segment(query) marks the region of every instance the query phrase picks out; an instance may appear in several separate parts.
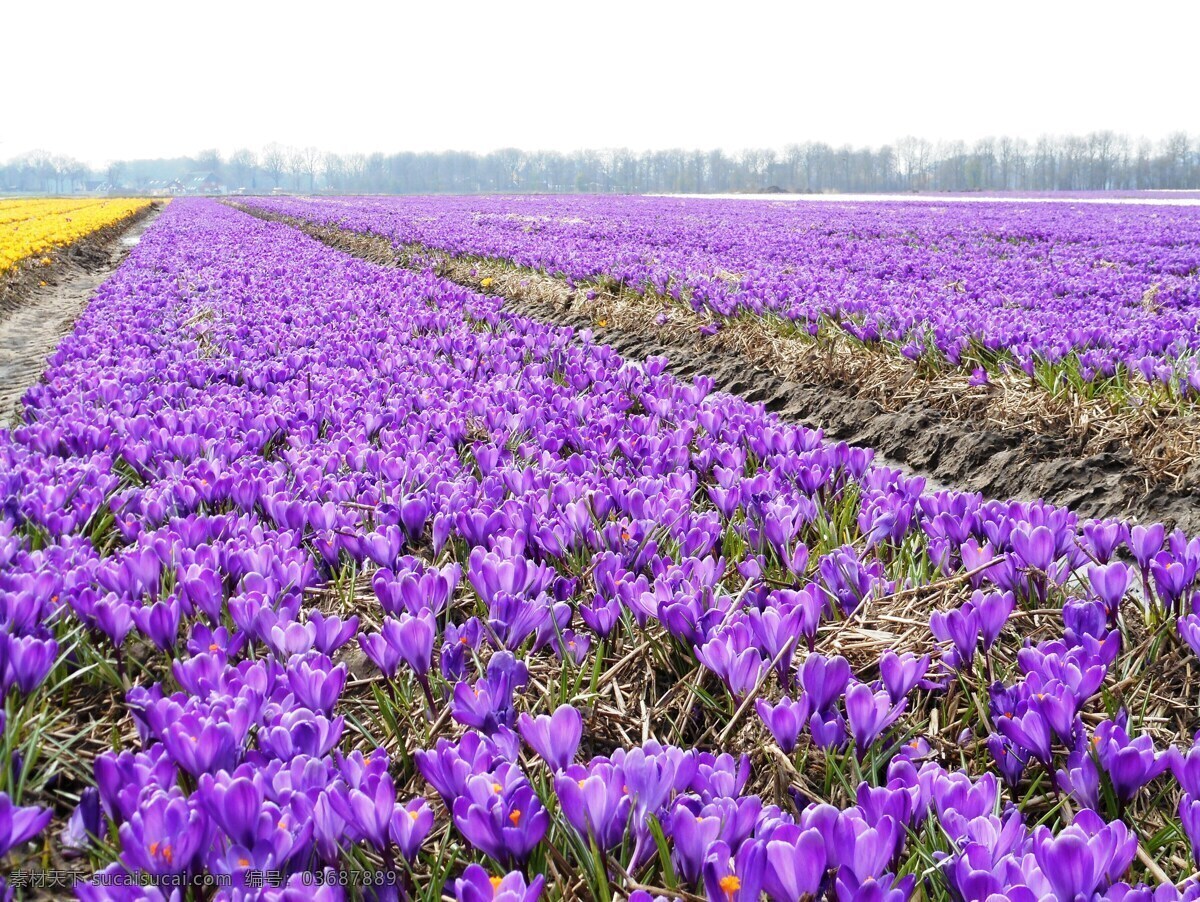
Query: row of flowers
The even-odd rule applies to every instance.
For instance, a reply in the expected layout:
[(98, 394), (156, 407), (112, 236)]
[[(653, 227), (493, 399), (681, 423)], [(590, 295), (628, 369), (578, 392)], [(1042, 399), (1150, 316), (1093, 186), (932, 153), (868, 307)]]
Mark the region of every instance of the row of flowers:
[(989, 372), (1010, 364), (1032, 375), (1039, 363), (1067, 364), (1078, 378), (1101, 382), (1117, 373), (1133, 374), (1177, 397), (1200, 393), (1196, 330), (1200, 293), (1200, 219), (1195, 208), (1063, 203), (751, 203), (701, 198), (559, 197), (383, 198), (256, 198), (254, 207), (461, 255), (500, 258), (584, 284), (617, 284), (684, 302), (714, 321), (703, 329), (718, 329), (725, 318), (743, 315), (780, 317), (815, 335), (821, 323), (834, 323), (864, 343), (888, 342), (910, 359), (930, 355), (946, 364), (974, 366), (976, 382), (987, 382)]
[[(365, 870), (388, 876), (376, 897), (487, 899), (698, 893), (717, 900), (896, 899), (939, 892), (961, 899), (1174, 899), (1200, 896), (1171, 857), (1200, 846), (1200, 754), (1183, 734), (1170, 749), (1144, 732), (1141, 708), (1120, 711), (1150, 653), (1129, 647), (1137, 629), (1154, 633), (1161, 655), (1192, 655), (1200, 542), (1159, 528), (1079, 520), (1065, 509), (937, 491), (739, 400), (667, 376), (661, 358), (635, 365), (563, 331), (502, 313), (500, 303), (424, 274), (375, 267), (206, 199), (174, 202), (97, 296), (26, 400), (24, 423), (0, 440), (0, 658), (7, 701), (5, 791), (0, 793), (0, 855), (18, 856), (37, 840), (103, 869), (106, 879), (81, 885), (81, 898), (172, 898), (177, 889), (121, 886), (122, 876), (227, 875), (221, 898), (342, 898), (336, 875)], [(78, 686), (121, 703), (137, 738), (99, 756), (61, 835), (46, 832), (61, 790), (15, 753), (48, 704)], [(630, 662), (649, 674), (656, 707), (684, 684), (675, 733), (647, 711), (608, 724), (598, 677)], [(938, 599), (902, 636), (889, 625), (906, 597)], [(891, 648), (856, 655), (851, 633), (889, 636)], [(976, 707), (946, 735), (950, 711), (966, 698)], [(253, 886), (261, 872), (279, 872), (282, 887)]]

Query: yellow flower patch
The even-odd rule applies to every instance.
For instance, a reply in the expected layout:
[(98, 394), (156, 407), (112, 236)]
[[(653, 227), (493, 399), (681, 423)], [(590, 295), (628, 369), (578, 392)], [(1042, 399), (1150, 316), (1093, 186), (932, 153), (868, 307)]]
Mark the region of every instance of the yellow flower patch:
[(41, 254), (41, 265), (48, 265), (54, 261), (45, 254), (55, 248), (66, 246), (91, 233), (124, 219), (148, 206), (150, 200), (121, 198), (83, 199), (22, 199), (0, 200), (0, 273), (12, 268), (22, 261)]

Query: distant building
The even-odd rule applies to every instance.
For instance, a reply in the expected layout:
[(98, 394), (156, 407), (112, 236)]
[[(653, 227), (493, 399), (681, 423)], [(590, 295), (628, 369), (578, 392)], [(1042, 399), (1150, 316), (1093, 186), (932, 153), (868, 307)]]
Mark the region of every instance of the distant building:
[(163, 197), (166, 196), (177, 196), (185, 193), (184, 185), (177, 179), (169, 180), (152, 180), (146, 183), (144, 191), (151, 196)]
[(214, 172), (193, 172), (186, 175), (182, 182), (185, 193), (190, 194), (221, 194), (226, 193), (225, 187)]

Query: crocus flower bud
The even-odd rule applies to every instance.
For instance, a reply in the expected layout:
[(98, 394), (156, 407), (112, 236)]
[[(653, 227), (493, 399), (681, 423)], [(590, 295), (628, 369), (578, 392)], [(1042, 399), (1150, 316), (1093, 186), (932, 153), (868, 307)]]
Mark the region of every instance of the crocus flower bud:
[(807, 695), (802, 695), (799, 701), (794, 701), (786, 696), (774, 705), (761, 698), (756, 700), (756, 711), (783, 752), (790, 755), (795, 748), (800, 734), (803, 730), (811, 713)]
[(573, 706), (565, 704), (560, 706), (550, 715), (539, 715), (535, 718), (523, 712), (518, 719), (518, 728), (522, 737), (539, 756), (555, 771), (561, 771), (573, 762), (582, 734), (583, 718)]

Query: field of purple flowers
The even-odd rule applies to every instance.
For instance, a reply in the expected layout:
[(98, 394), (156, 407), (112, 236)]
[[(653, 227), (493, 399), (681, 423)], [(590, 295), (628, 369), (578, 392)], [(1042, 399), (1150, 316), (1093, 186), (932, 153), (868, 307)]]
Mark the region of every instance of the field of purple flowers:
[(1123, 396), (1153, 389), (1177, 400), (1200, 393), (1200, 208), (1062, 203), (775, 203), (673, 198), (526, 196), (453, 198), (256, 198), (250, 203), (262, 209), (388, 237), (399, 245), (417, 244), (454, 254), (500, 258), (584, 284), (615, 285), (679, 301), (714, 319), (709, 329), (740, 315), (778, 319), (800, 332), (815, 334), (823, 325), (836, 326), (865, 344), (887, 344), (906, 357), (974, 369), (979, 380), (1008, 368), (1023, 370), (1051, 390), (1068, 385)]
[[(174, 200), (98, 294), (25, 401), (24, 423), (0, 437), (0, 673), (5, 689), (0, 844), (12, 887), (47, 863), (105, 876), (76, 886), (81, 899), (535, 899), (1168, 900), (1200, 895), (1200, 751), (1193, 674), (1200, 649), (1200, 541), (1156, 526), (1080, 520), (1066, 509), (937, 491), (742, 401), (666, 375), (663, 360), (624, 361), (609, 349), (503, 311), (502, 302), (424, 273), (374, 266), (210, 200)], [(1060, 278), (1129, 284), (1154, 271), (1162, 310), (1096, 353), (1163, 358), (1149, 323), (1186, 316), (1195, 288), (1182, 233), (1150, 255), (1152, 225), (1133, 213), (1126, 240), (1111, 236), (1113, 267), (1086, 274), (1064, 259)], [(428, 200), (425, 215), (459, 223), (460, 201)], [(1015, 268), (1030, 269), (1022, 247), (998, 234)], [(687, 296), (718, 307), (736, 295)], [(525, 227), (508, 228), (515, 260)], [(223, 887), (177, 886), (203, 877)]]

